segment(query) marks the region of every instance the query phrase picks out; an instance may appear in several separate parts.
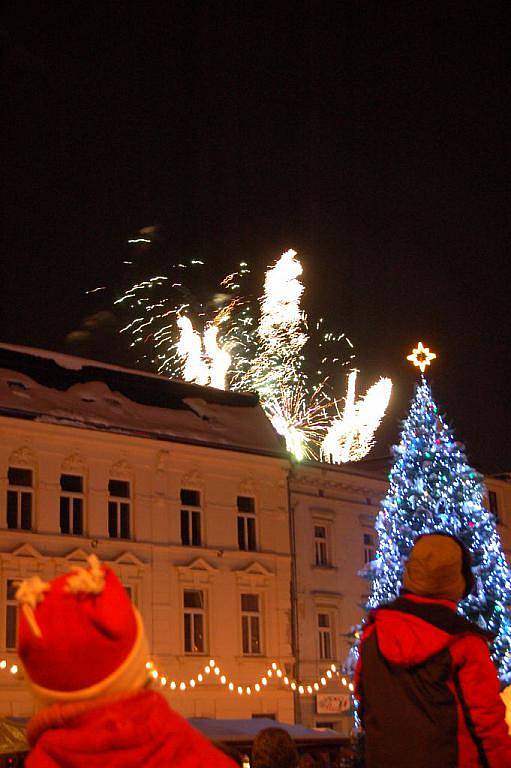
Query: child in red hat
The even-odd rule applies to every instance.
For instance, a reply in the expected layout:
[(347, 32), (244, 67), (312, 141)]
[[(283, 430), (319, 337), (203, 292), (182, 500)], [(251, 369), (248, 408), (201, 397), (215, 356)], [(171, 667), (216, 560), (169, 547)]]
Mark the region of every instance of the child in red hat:
[(39, 710), (28, 725), (28, 736), (32, 750), (26, 762), (27, 768), (166, 768), (197, 768), (205, 766), (213, 768), (234, 768), (235, 764), (215, 748), (180, 716), (171, 710), (162, 695), (148, 689), (147, 646), (141, 617), (113, 572), (93, 555), (89, 559), (89, 568), (79, 568), (48, 583), (35, 576), (23, 582), (16, 593), (21, 607), (19, 625), (18, 652)]

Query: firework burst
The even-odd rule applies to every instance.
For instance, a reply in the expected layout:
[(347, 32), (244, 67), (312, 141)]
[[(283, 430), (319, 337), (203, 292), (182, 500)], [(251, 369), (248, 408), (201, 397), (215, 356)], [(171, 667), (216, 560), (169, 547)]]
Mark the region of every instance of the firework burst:
[(297, 386), (281, 389), (276, 396), (271, 396), (265, 400), (263, 406), (267, 415), (277, 432), (285, 437), (288, 450), (299, 460), (315, 460), (320, 452), (323, 439), (331, 419), (332, 403), (323, 384), (319, 384), (312, 392), (304, 390), (301, 386)]
[[(331, 384), (341, 368), (353, 366), (353, 346), (346, 334), (336, 334), (325, 330), (323, 318), (316, 322), (311, 333), (307, 317), (301, 306), (304, 286), (301, 281), (302, 267), (295, 251), (289, 249), (266, 271), (262, 296), (258, 301), (248, 293), (246, 283), (250, 270), (246, 262), (241, 262), (237, 270), (224, 277), (217, 292), (200, 300), (187, 286), (186, 271), (199, 269), (204, 264), (197, 260), (173, 265), (170, 276), (157, 276), (134, 284), (115, 302), (128, 308), (132, 316), (120, 332), (131, 335), (131, 345), (140, 351), (140, 361), (149, 362), (170, 377), (236, 391), (257, 391), (263, 408), (277, 431), (285, 437), (288, 450), (298, 459), (322, 459), (337, 463), (356, 460), (367, 454), (374, 441), (374, 434), (384, 414), (390, 397), (391, 381), (383, 378), (370, 388), (364, 397), (355, 403), (356, 370), (350, 373), (343, 410)], [(308, 369), (311, 358), (318, 362), (313, 375)]]

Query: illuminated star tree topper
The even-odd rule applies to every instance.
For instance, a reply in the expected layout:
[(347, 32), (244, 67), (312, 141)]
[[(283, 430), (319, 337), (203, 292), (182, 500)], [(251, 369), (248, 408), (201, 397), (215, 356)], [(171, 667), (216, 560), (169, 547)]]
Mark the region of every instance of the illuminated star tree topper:
[(424, 373), (426, 369), (437, 356), (436, 354), (430, 351), (429, 347), (424, 347), (422, 341), (419, 341), (417, 347), (413, 349), (412, 353), (407, 356), (407, 360), (413, 363), (414, 367), (419, 367), (421, 373)]

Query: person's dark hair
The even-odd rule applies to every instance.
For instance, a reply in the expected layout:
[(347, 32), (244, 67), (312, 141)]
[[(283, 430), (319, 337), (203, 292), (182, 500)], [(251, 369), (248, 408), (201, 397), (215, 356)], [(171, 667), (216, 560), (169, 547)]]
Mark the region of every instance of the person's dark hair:
[(316, 768), (317, 764), (316, 760), (311, 754), (307, 752), (300, 755), (299, 762), (299, 768)]
[(447, 537), (453, 539), (459, 546), (461, 550), (462, 560), (461, 568), (466, 587), (461, 598), (466, 598), (472, 592), (475, 582), (472, 570), (472, 556), (467, 546), (456, 536), (443, 531), (432, 531), (429, 533), (418, 536), (414, 543), (415, 544), (420, 539), (429, 535), (435, 535)]
[(223, 743), (219, 741), (214, 741), (213, 743), (216, 749), (217, 749), (227, 756), (241, 768), (242, 768), (243, 764), (243, 760), (241, 754), (234, 748), (229, 745)]
[(272, 727), (261, 730), (254, 739), (252, 751), (252, 768), (295, 768), (298, 764), (298, 753), (293, 740), (286, 730), (276, 727)]

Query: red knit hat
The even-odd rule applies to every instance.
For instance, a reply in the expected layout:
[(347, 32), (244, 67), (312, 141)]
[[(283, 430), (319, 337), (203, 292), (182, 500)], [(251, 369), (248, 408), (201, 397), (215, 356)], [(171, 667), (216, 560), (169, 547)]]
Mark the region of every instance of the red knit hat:
[(21, 606), (18, 637), (18, 653), (29, 678), (34, 695), (41, 706), (60, 701), (78, 701), (133, 690), (143, 686), (147, 679), (146, 661), (149, 657), (141, 618), (129, 599), (124, 588), (110, 568), (101, 564), (94, 554), (89, 559), (89, 568), (75, 568), (73, 572), (46, 583), (36, 576), (24, 581), (17, 590), (16, 597)]

